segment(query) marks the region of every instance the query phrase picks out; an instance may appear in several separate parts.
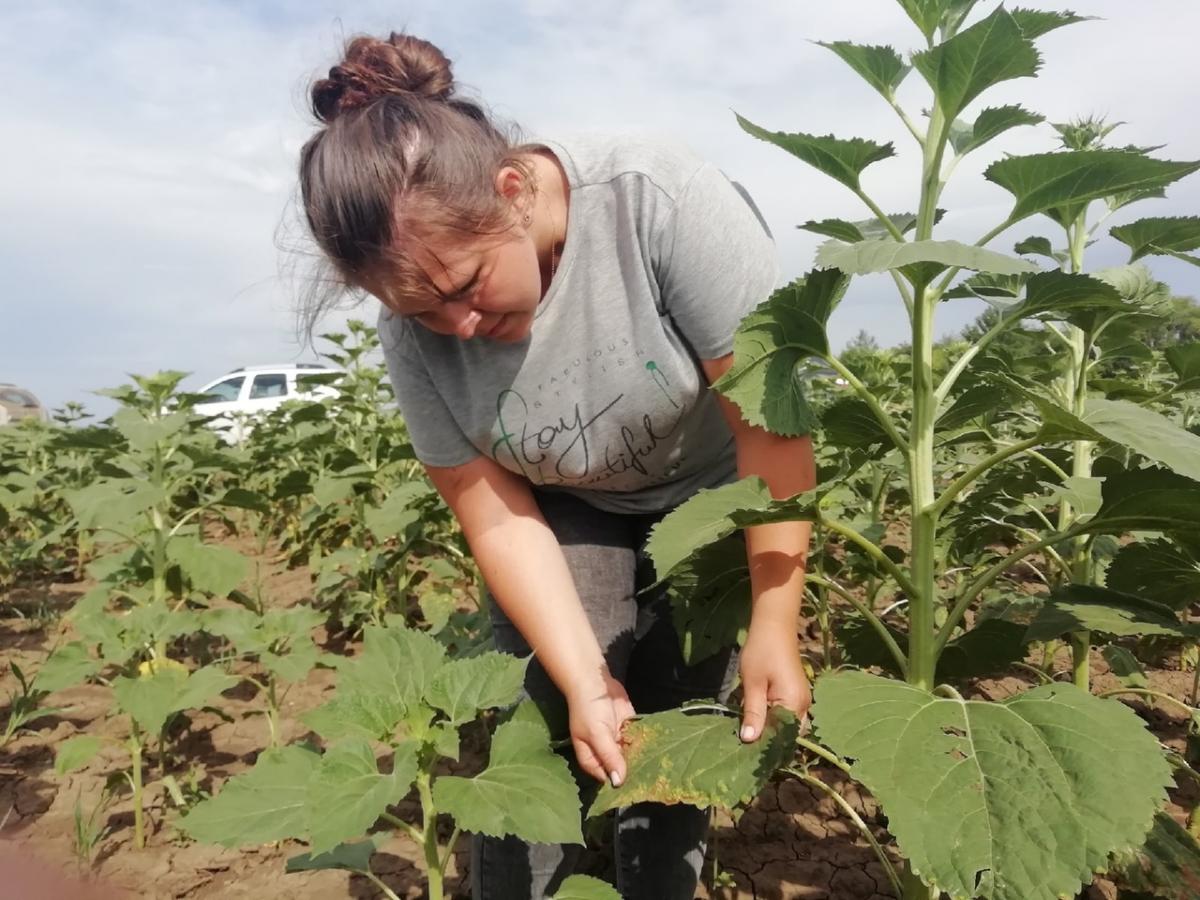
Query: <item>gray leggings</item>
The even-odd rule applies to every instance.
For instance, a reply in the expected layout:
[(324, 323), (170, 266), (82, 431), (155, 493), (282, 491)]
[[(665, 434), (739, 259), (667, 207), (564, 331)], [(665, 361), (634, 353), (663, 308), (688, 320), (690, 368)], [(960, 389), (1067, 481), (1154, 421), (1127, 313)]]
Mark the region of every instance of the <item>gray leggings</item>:
[[(628, 515), (605, 512), (567, 494), (535, 490), (536, 501), (563, 550), (585, 610), (612, 673), (624, 685), (638, 714), (671, 709), (690, 699), (728, 698), (736, 669), (732, 648), (691, 667), (683, 663), (667, 597), (661, 589), (637, 594), (655, 580), (653, 567), (643, 549), (650, 529), (663, 515)], [(644, 803), (621, 809), (616, 816), (614, 843), (618, 892), (627, 900), (693, 900), (706, 846), (709, 812), (691, 806)], [(576, 865), (583, 849), (575, 845), (530, 844), (510, 836), (503, 839), (475, 835), (471, 847), (471, 887), (474, 900), (540, 900), (553, 894)], [(565, 700), (536, 659), (530, 663), (524, 689), (546, 711), (558, 738), (567, 736)], [(494, 603), (491, 612), (496, 649), (524, 656), (531, 652), (522, 635)], [(594, 781), (576, 767), (572, 750), (565, 751), (586, 798), (594, 792)]]

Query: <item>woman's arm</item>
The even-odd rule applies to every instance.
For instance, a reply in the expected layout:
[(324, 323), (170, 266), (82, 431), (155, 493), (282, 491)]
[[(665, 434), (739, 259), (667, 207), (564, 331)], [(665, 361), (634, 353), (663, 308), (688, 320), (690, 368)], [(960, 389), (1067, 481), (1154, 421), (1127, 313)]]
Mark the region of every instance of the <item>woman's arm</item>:
[[(755, 740), (761, 733), (768, 705), (777, 702), (803, 717), (811, 703), (811, 690), (802, 667), (798, 635), (806, 560), (811, 536), (810, 522), (780, 522), (745, 529), (752, 591), (752, 619), (740, 662), (744, 693), (742, 739)], [(783, 499), (815, 487), (816, 469), (810, 437), (780, 437), (746, 422), (738, 408), (724, 397), (717, 396), (735, 438), (739, 476), (756, 475), (764, 479), (773, 497)], [(701, 363), (711, 384), (732, 366), (731, 354)]]
[(559, 543), (541, 514), (527, 482), (484, 456), (457, 467), (425, 467), (432, 482), (456, 517), (494, 599), (523, 636), (569, 705), (572, 738), (580, 766), (595, 778), (620, 783), (626, 774), (619, 743), (620, 726), (634, 712), (622, 687), (609, 673), (602, 652), (585, 612)]

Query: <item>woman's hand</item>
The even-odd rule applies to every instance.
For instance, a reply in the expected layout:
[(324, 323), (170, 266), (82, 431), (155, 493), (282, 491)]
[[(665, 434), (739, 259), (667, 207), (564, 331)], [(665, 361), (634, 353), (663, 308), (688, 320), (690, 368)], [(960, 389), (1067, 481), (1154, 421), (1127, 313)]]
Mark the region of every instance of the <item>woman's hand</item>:
[(798, 637), (794, 625), (756, 620), (752, 622), (740, 658), (740, 671), (743, 690), (743, 722), (740, 734), (743, 741), (755, 741), (762, 733), (769, 705), (779, 705), (793, 711), (800, 720), (806, 715), (812, 700), (810, 684), (803, 668)]
[(578, 764), (585, 772), (600, 781), (607, 781), (616, 787), (623, 783), (626, 775), (626, 767), (620, 744), (621, 729), (625, 721), (634, 716), (634, 709), (622, 684), (605, 670), (599, 681), (592, 682), (567, 695), (570, 733)]

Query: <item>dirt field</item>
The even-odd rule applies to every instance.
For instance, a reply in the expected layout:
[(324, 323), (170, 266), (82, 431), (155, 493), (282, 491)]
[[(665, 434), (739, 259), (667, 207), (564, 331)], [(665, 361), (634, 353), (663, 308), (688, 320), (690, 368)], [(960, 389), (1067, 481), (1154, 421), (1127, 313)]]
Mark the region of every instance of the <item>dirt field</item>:
[[(90, 871), (75, 858), (72, 838), (77, 798), (86, 807), (96, 800), (107, 777), (128, 762), (122, 747), (105, 751), (82, 771), (61, 778), (53, 772), (55, 746), (77, 734), (120, 735), (126, 723), (106, 717), (109, 693), (99, 686), (80, 686), (52, 696), (48, 702), (64, 711), (35, 721), (0, 752), (0, 900), (131, 897), (142, 898), (287, 898), (295, 900), (378, 897), (379, 889), (364, 878), (339, 871), (284, 874), (284, 860), (305, 850), (294, 842), (236, 851), (195, 844), (181, 837), (173, 825), (180, 814), (161, 785), (155, 756), (147, 776), (147, 848), (133, 849), (132, 809), (127, 792), (106, 811), (107, 833), (98, 843)], [(735, 821), (722, 814), (716, 819), (700, 896), (730, 898), (833, 898), (837, 900), (880, 900), (893, 896), (883, 870), (859, 834), (829, 798), (796, 781), (782, 780), (768, 785), (756, 802)], [(251, 686), (245, 681), (220, 699), (220, 712), (196, 712), (181, 725), (167, 771), (179, 782), (207, 790), (251, 766), (267, 740), (267, 725)], [(0, 697), (7, 698), (17, 687), (6, 662), (33, 673), (52, 647), (70, 635), (60, 616), (87, 587), (86, 583), (23, 587), (0, 599)], [(396, 837), (375, 858), (374, 870), (400, 897), (423, 897), (418, 848), (406, 838)], [(282, 738), (285, 743), (308, 734), (298, 715), (322, 703), (335, 680), (330, 670), (318, 669), (288, 693), (283, 704)], [(308, 572), (271, 561), (266, 593), (282, 606), (302, 601), (311, 587)], [(1186, 724), (1178, 711), (1133, 704), (1164, 742), (1182, 751)], [(845, 796), (882, 839), (885, 834), (876, 804), (833, 770), (819, 773)], [(1191, 689), (1192, 674), (1159, 669), (1150, 673), (1151, 687), (1185, 700)], [(460, 840), (448, 879), (448, 891), (466, 898), (466, 840)], [(978, 683), (974, 694), (999, 699), (1025, 686), (1024, 676)], [(481, 739), (469, 742), (460, 768), (474, 770), (482, 763)], [(601, 846), (587, 858), (590, 873), (605, 877), (607, 856)], [(1176, 791), (1171, 809), (1180, 819), (1198, 798)], [(1116, 686), (1097, 654), (1095, 664), (1097, 691)], [(1098, 884), (1083, 894), (1090, 900), (1116, 897), (1111, 885)], [(414, 822), (416, 805), (396, 813)], [(86, 875), (87, 886), (67, 882)], [(0, 708), (0, 723), (7, 721), (7, 708)]]

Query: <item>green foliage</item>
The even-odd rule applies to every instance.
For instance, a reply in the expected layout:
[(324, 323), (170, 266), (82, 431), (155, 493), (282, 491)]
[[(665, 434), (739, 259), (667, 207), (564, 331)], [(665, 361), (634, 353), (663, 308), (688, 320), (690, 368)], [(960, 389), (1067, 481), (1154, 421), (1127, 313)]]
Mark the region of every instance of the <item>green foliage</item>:
[(989, 900), (1052, 900), (1078, 891), (1088, 871), (1101, 867), (1112, 850), (1140, 843), (1164, 797), (1171, 773), (1156, 744), (1130, 710), (1092, 697), (1067, 684), (1036, 688), (1003, 703), (941, 699), (913, 686), (855, 672), (827, 675), (817, 682), (815, 713), (816, 732), (834, 751), (854, 761), (851, 773), (870, 789), (888, 811), (889, 828), (923, 881), (956, 897), (983, 897)]
[(1152, 600), (1121, 593), (1114, 590), (1091, 585), (1072, 584), (1055, 590), (1025, 634), (1027, 641), (1041, 641), (1053, 639), (1075, 632), (1092, 631), (1116, 637), (1142, 635), (1166, 636), (1182, 639), (1195, 635), (1194, 631), (1181, 623), (1170, 607)]
[(1165, 812), (1159, 812), (1144, 844), (1136, 849), (1127, 849), (1114, 854), (1110, 869), (1127, 886), (1165, 900), (1190, 900), (1195, 897), (1200, 881), (1200, 846), (1192, 835)]
[(434, 782), (433, 795), (436, 805), (451, 815), (460, 826), (468, 830), (496, 836), (511, 834), (536, 842), (582, 843), (580, 811), (574, 780), (564, 759), (548, 748), (549, 732), (535, 724), (523, 721), (511, 721), (500, 726), (494, 734), (487, 768), (474, 777), (444, 776)]
[(619, 900), (619, 894), (609, 885), (599, 879), (583, 875), (573, 875), (564, 880), (558, 891), (554, 895), (552, 900)]
[(771, 132), (738, 115), (738, 122), (744, 130), (763, 141), (776, 145), (855, 191), (861, 190), (860, 177), (865, 168), (874, 163), (895, 156), (893, 144), (880, 144), (858, 138), (847, 140), (838, 139), (831, 135), (819, 136), (801, 133)]
[(1200, 258), (1188, 255), (1188, 251), (1200, 249), (1200, 217), (1159, 218), (1142, 219), (1124, 226), (1113, 228), (1110, 233), (1116, 239), (1129, 246), (1131, 252), (1130, 263), (1149, 255), (1169, 255), (1200, 266)]

